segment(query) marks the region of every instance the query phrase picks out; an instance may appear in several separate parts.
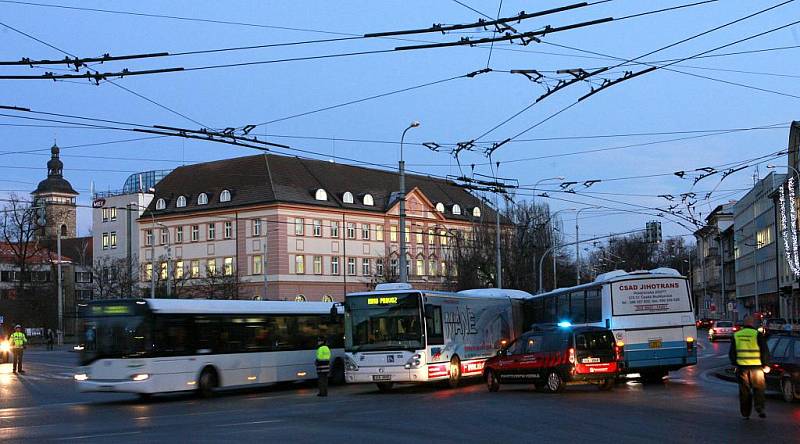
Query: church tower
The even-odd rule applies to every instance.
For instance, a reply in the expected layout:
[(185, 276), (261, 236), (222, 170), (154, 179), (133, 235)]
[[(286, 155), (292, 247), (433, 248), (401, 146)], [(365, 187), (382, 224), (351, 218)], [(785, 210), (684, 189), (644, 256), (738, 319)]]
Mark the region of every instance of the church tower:
[(69, 182), (63, 178), (63, 164), (59, 157), (59, 148), (55, 143), (51, 149), (51, 158), (47, 163), (48, 174), (46, 179), (40, 182), (36, 190), (31, 193), (36, 206), (45, 206), (46, 224), (39, 233), (40, 238), (51, 239), (56, 238), (59, 232), (63, 238), (72, 238), (77, 237), (76, 208), (76, 198), (79, 194), (74, 190)]

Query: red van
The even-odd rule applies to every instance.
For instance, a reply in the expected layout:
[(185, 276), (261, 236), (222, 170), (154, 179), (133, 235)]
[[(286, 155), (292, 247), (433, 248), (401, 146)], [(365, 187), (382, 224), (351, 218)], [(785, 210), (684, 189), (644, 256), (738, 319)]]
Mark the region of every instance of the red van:
[(522, 335), (485, 362), (484, 375), (489, 391), (497, 392), (501, 384), (533, 383), (538, 390), (555, 393), (563, 390), (566, 385), (579, 384), (596, 384), (602, 390), (612, 390), (623, 359), (622, 346), (615, 341), (613, 333), (607, 329), (599, 327), (571, 327), (548, 326), (535, 329)]

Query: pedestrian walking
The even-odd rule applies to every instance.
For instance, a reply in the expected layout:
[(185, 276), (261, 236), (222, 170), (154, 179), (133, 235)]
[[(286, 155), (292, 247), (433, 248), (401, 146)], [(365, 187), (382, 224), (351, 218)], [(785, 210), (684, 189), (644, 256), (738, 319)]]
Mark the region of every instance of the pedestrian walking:
[(318, 389), (319, 391), (317, 396), (323, 397), (327, 397), (328, 382), (328, 378), (330, 367), (331, 352), (324, 337), (320, 337), (317, 342), (318, 347), (316, 351), (316, 360), (315, 362), (318, 379)]
[(54, 331), (52, 329), (48, 328), (47, 333), (47, 349), (48, 351), (52, 351), (54, 349), (55, 335)]
[(22, 366), (23, 358), (23, 352), (27, 343), (27, 339), (21, 327), (18, 323), (15, 327), (15, 331), (10, 335), (10, 339), (13, 357), (13, 373), (25, 373)]
[(768, 360), (768, 350), (765, 336), (754, 327), (754, 320), (752, 316), (745, 317), (743, 328), (734, 333), (729, 352), (730, 363), (735, 366), (739, 391), (740, 411), (743, 418), (748, 420), (754, 407), (760, 418), (765, 418), (765, 372), (770, 371), (766, 364)]

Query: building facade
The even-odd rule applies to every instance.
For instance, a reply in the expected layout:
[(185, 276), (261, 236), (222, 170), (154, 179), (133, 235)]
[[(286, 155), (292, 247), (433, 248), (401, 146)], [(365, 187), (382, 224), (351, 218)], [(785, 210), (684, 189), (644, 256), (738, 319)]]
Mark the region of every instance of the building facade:
[(46, 223), (40, 228), (39, 237), (45, 239), (54, 239), (59, 235), (63, 238), (72, 238), (77, 237), (76, 198), (78, 194), (63, 176), (63, 164), (59, 157), (60, 149), (55, 143), (51, 148), (51, 158), (47, 163), (47, 178), (40, 182), (36, 190), (31, 193), (35, 207), (44, 207), (45, 211)]
[[(728, 241), (732, 241), (731, 237), (734, 220), (733, 208), (735, 203), (728, 203), (716, 207), (706, 219), (706, 224), (694, 233), (696, 241), (698, 256), (694, 273), (696, 277), (694, 289), (698, 310), (698, 315), (705, 318), (724, 319), (733, 319), (735, 297), (735, 277), (731, 269), (733, 265), (731, 260), (726, 261), (726, 249), (731, 250), (733, 245), (726, 245)], [(732, 259), (732, 252), (728, 251)]]
[[(153, 285), (161, 297), (166, 287), (173, 296), (227, 297), (281, 300), (342, 300), (347, 292), (368, 290), (378, 282), (394, 280), (399, 273), (399, 178), (397, 173), (320, 161), (273, 155), (258, 155), (179, 167), (157, 184), (154, 198), (138, 221), (142, 287)], [(451, 238), (469, 232), (474, 223), (495, 215), (480, 199), (450, 182), (425, 176), (407, 175), (406, 238), (409, 279), (416, 286), (438, 288), (448, 285), (452, 271), (448, 265)]]

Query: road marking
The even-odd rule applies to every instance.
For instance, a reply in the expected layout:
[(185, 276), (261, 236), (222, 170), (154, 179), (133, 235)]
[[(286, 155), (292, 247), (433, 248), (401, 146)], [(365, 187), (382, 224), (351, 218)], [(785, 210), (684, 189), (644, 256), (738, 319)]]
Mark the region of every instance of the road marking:
[(112, 433), (102, 434), (86, 435), (56, 438), (53, 440), (59, 441), (96, 438), (115, 436), (120, 436), (140, 434), (140, 431), (136, 431), (134, 432), (126, 432)]
[(265, 420), (245, 422), (222, 424), (215, 425), (217, 426), (215, 427), (229, 427), (234, 426), (251, 425), (260, 424), (273, 423), (284, 422), (284, 420), (277, 419), (275, 420)]

